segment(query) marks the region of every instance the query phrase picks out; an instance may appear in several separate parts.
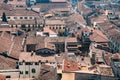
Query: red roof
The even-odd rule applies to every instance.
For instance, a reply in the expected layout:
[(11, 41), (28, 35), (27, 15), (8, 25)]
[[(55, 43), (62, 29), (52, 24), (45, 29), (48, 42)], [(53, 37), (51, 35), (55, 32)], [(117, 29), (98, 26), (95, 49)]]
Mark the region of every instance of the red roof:
[(82, 36), (82, 32), (90, 32), (88, 33), (92, 32), (91, 36), (90, 34), (90, 39), (91, 41), (100, 42), (109, 42), (109, 40), (106, 36), (106, 35), (103, 34), (100, 30), (94, 29), (90, 27), (86, 27), (84, 28), (83, 28), (79, 30), (76, 32), (75, 33), (76, 37), (77, 36), (79, 35), (81, 37)]
[(91, 42), (92, 41), (99, 42), (110, 42), (108, 38), (105, 36), (107, 35), (105, 35), (99, 30), (93, 30), (93, 33), (90, 37)]
[(6, 77), (4, 75), (0, 74), (0, 80), (6, 80)]
[(64, 60), (63, 65), (63, 71), (65, 72), (76, 71), (80, 70), (79, 65), (77, 62), (72, 61)]
[(44, 30), (45, 34), (47, 31), (47, 33), (52, 34), (56, 34), (58, 33), (54, 30), (52, 30), (47, 27), (45, 27)]

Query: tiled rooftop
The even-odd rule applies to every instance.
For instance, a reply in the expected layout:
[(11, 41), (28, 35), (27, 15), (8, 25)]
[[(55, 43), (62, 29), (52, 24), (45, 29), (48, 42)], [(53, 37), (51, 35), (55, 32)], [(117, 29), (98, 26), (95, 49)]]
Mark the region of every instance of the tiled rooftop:
[(99, 30), (93, 30), (93, 33), (90, 37), (91, 42), (92, 41), (99, 42), (110, 42), (108, 38), (105, 36), (107, 35), (105, 35)]
[(5, 75), (0, 74), (0, 80), (5, 80), (6, 79)]
[(55, 34), (57, 34), (57, 32), (48, 28), (49, 27), (45, 27), (44, 29), (44, 33)]
[(62, 25), (66, 25), (65, 24), (64, 20), (58, 19), (50, 20), (52, 19), (48, 20), (50, 19), (46, 20), (46, 25), (60, 25), (58, 24)]
[(11, 78), (8, 80), (35, 80), (37, 79), (31, 78)]
[(40, 69), (41, 69), (39, 77), (40, 79), (47, 80), (49, 79), (54, 80), (56, 76), (55, 75), (56, 73), (54, 72), (56, 72), (54, 67), (53, 66), (43, 65), (42, 65)]
[(1, 70), (6, 69), (15, 69), (16, 67), (16, 60), (11, 59), (3, 56), (1, 54), (0, 56), (0, 68)]
[(97, 22), (98, 23), (103, 22), (107, 20), (108, 20), (106, 15), (102, 14), (104, 15), (101, 15), (97, 17), (95, 17), (91, 19), (93, 22)]
[(10, 32), (7, 32), (3, 31), (0, 38), (1, 43), (0, 44), (0, 52), (4, 52), (7, 51), (9, 55), (9, 56), (13, 57), (17, 59), (19, 58), (19, 53), (21, 52), (22, 48), (22, 43), (24, 36), (25, 35), (17, 36), (11, 35)]
[(105, 31), (107, 35), (113, 39), (118, 43), (120, 43), (120, 41), (118, 40), (120, 40), (119, 36), (120, 38), (119, 32), (120, 34), (120, 31), (116, 28), (117, 27), (109, 22), (105, 22), (97, 24)]
[(9, 51), (11, 44), (12, 44), (10, 35), (8, 33), (4, 32), (3, 33), (0, 38), (0, 52)]
[(72, 22), (70, 21), (75, 22), (77, 22), (79, 25), (80, 23), (86, 25), (86, 21), (84, 20), (83, 16), (78, 13), (74, 13), (69, 17), (68, 18), (67, 22)]
[(63, 62), (63, 66), (62, 69), (63, 67), (63, 72), (67, 72), (76, 71), (80, 70), (80, 67), (78, 63), (73, 61), (64, 60)]
[(4, 14), (2, 13), (5, 12), (7, 16), (39, 16), (39, 14), (30, 10), (22, 9), (18, 9), (14, 10), (14, 8), (12, 11), (8, 10), (0, 10), (0, 15)]
[(14, 39), (14, 44), (11, 52), (10, 55), (11, 56), (15, 58), (19, 59), (19, 55), (22, 49), (22, 45), (23, 37), (25, 36), (16, 36)]
[(52, 37), (48, 37), (44, 39), (46, 40), (44, 41), (49, 42), (66, 42), (64, 41), (69, 42), (77, 42), (77, 39), (74, 37), (58, 37), (50, 38)]
[(22, 62), (24, 60), (26, 62), (37, 62), (41, 61), (42, 62), (46, 62), (47, 59), (48, 61), (49, 62), (55, 62), (55, 57), (53, 56), (41, 57), (43, 56), (37, 55), (34, 53), (25, 52), (21, 52), (19, 58), (19, 62)]
[(58, 8), (67, 8), (68, 6), (68, 4), (66, 3), (61, 3), (57, 2), (59, 3), (37, 3), (37, 4), (32, 7), (34, 8), (36, 7), (41, 9), (39, 10), (42, 11), (46, 12), (51, 9)]
[(109, 40), (106, 36), (105, 34), (104, 34), (99, 30), (88, 27), (84, 27), (86, 28), (82, 28), (76, 32), (75, 33), (76, 37), (79, 35), (80, 38), (82, 36), (82, 32), (84, 32), (93, 33), (90, 35), (90, 39), (91, 41), (100, 42), (109, 42)]
[[(13, 6), (9, 4), (1, 3), (0, 4), (0, 10), (8, 10), (12, 9)], [(1, 1), (2, 1), (3, 0), (1, 0)]]
[(99, 67), (101, 75), (104, 76), (110, 76), (114, 77), (114, 75), (111, 67), (109, 66), (104, 65), (100, 65)]

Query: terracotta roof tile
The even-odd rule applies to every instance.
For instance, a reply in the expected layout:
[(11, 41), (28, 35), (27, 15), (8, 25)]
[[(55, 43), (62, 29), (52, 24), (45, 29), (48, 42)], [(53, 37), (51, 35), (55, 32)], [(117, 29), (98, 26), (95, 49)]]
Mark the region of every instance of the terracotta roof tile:
[(107, 35), (105, 35), (99, 30), (93, 30), (93, 33), (90, 37), (91, 42), (92, 41), (99, 42), (110, 42), (110, 40), (105, 36)]
[(105, 60), (105, 62), (108, 64), (106, 65), (110, 65), (110, 60), (112, 56), (112, 54), (107, 54), (109, 53), (105, 54), (103, 55), (105, 56), (103, 56)]
[(19, 62), (22, 62), (24, 60), (26, 62), (37, 62), (41, 61), (42, 62), (46, 62), (47, 59), (48, 61), (49, 62), (55, 62), (55, 57), (53, 56), (43, 57), (39, 55), (36, 55), (35, 52), (32, 56), (32, 53), (26, 52), (21, 52), (19, 58)]
[(91, 20), (94, 22), (100, 23), (105, 21), (108, 20), (107, 16), (105, 15), (100, 15), (100, 16), (92, 18)]
[(65, 21), (60, 19), (48, 19), (50, 20), (46, 20), (46, 25), (55, 25), (56, 24), (57, 25), (62, 24), (60, 25), (65, 25)]
[(24, 36), (16, 36), (14, 39), (14, 45), (10, 54), (10, 56), (15, 57), (13, 58), (19, 59), (19, 55), (22, 49), (22, 43)]
[(12, 11), (8, 10), (0, 10), (0, 15), (2, 15), (4, 11), (6, 14), (6, 16), (39, 16), (39, 14), (33, 11), (24, 9), (14, 9), (16, 10), (13, 9)]
[(104, 34), (99, 30), (88, 27), (84, 27), (86, 28), (82, 28), (73, 34), (77, 35), (76, 36), (76, 38), (79, 34), (80, 38), (82, 36), (82, 32), (90, 32), (88, 33), (92, 32), (91, 36), (90, 34), (90, 39), (91, 41), (100, 42), (109, 42), (109, 40), (106, 36), (105, 34)]
[(120, 59), (120, 54), (118, 53), (115, 54), (114, 55), (113, 53), (112, 58), (119, 59)]
[(80, 70), (79, 65), (78, 63), (72, 61), (64, 60), (63, 65), (63, 72), (67, 72), (76, 71)]
[(0, 80), (6, 80), (6, 79), (5, 75), (0, 74)]
[(66, 42), (64, 41), (69, 42), (78, 42), (77, 39), (78, 38), (72, 37), (56, 37), (50, 38), (52, 37), (49, 37), (45, 38), (45, 41), (48, 42)]
[(3, 56), (1, 54), (0, 56), (0, 69), (15, 69), (16, 67), (16, 60), (11, 59)]
[(100, 71), (100, 74), (103, 76), (109, 76), (114, 77), (114, 75), (111, 67), (109, 66), (104, 65), (100, 65), (99, 67)]
[(39, 77), (40, 79), (47, 80), (49, 79), (54, 80), (55, 78), (55, 68), (53, 66), (45, 65), (41, 65), (41, 68), (39, 69), (41, 69)]
[(9, 51), (10, 47), (10, 46), (12, 43), (10, 40), (4, 37), (0, 37), (0, 52)]
[(57, 34), (57, 32), (52, 30), (47, 27), (44, 28), (44, 33), (55, 34)]
[(79, 13), (75, 13), (73, 14), (69, 17), (68, 18), (67, 22), (72, 22), (70, 21), (74, 22), (81, 23), (85, 25), (86, 25), (86, 22), (82, 15), (79, 14)]

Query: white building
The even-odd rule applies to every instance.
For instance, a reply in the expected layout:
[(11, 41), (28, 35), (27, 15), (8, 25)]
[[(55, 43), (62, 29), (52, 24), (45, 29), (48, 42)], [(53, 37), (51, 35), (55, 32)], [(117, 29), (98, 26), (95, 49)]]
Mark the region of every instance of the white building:
[(18, 61), (19, 70), (21, 71), (20, 74), (20, 78), (38, 78), (38, 77), (40, 73), (41, 64), (43, 64), (55, 66), (55, 60), (54, 56), (49, 56), (45, 57), (38, 55), (37, 55), (34, 53), (26, 52), (22, 52), (24, 53), (20, 53), (19, 62)]

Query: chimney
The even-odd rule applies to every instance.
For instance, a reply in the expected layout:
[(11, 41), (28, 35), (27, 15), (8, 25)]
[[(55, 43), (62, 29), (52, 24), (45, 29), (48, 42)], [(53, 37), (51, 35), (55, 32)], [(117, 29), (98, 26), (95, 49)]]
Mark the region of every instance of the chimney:
[(94, 34), (93, 33), (93, 30), (91, 30), (90, 35)]
[(67, 42), (65, 38), (65, 50), (66, 54), (68, 51), (67, 46)]
[(68, 69), (70, 67), (70, 63), (68, 61), (67, 65)]
[(108, 10), (105, 10), (105, 15), (108, 15)]
[(35, 55), (34, 54), (33, 50), (31, 53), (31, 56)]

